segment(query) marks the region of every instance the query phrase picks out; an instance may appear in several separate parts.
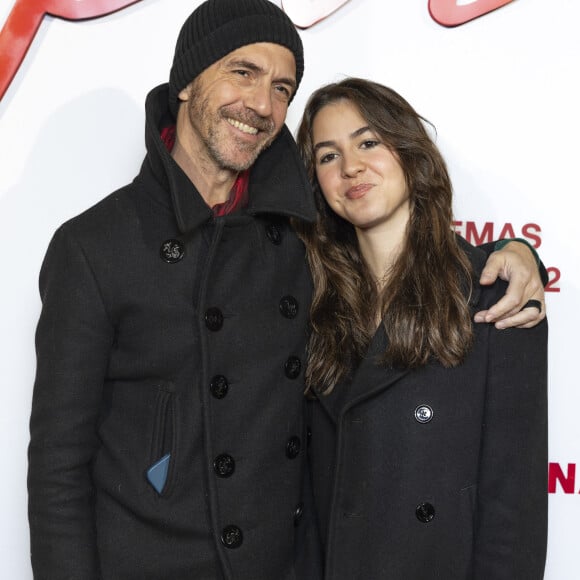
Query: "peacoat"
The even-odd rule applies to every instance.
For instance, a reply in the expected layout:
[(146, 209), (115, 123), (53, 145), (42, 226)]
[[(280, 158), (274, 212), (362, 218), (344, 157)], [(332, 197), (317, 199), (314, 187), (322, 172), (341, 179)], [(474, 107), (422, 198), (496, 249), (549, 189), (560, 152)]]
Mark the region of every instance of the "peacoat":
[[(333, 392), (311, 403), (311, 456), (315, 497), (326, 554), (326, 580), (540, 580), (543, 576), (546, 551), (547, 514), (547, 321), (530, 330), (516, 329), (498, 330), (492, 325), (474, 325), (475, 339), (473, 348), (462, 365), (448, 370), (435, 362), (417, 370), (397, 370), (380, 365), (376, 356), (383, 352), (388, 338), (382, 329), (378, 331), (363, 362), (346, 381), (336, 386)], [(476, 288), (470, 300), (474, 312), (494, 304), (504, 293), (503, 282), (488, 288)], [(473, 264), (477, 280), (486, 256), (461, 241)]]
[(159, 132), (167, 122), (167, 86), (151, 91), (146, 102), (146, 157), (136, 180), (60, 227), (50, 244), (40, 275), (42, 311), (37, 330), (37, 372), (30, 425), (29, 468), (29, 513), (33, 570), (35, 580), (302, 580), (306, 573), (297, 571), (296, 559), (307, 531), (308, 499), (302, 489), (305, 471), (306, 435), (303, 383), (307, 321), (312, 288), (302, 244), (287, 224), (290, 217), (311, 221), (315, 215), (309, 184), (292, 137), (286, 128), (256, 162), (250, 173), (248, 208), (236, 214), (216, 218), (166, 149)]

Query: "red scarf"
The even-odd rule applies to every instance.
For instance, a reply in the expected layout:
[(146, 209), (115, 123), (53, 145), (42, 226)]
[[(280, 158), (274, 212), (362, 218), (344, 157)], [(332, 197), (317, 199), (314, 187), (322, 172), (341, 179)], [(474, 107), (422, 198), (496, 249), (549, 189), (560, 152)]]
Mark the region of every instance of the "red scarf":
[[(215, 217), (222, 216), (235, 212), (237, 210), (247, 206), (248, 202), (249, 169), (239, 173), (231, 190), (228, 198), (225, 202), (214, 205), (212, 209)], [(161, 138), (170, 153), (175, 143), (176, 134), (175, 125), (166, 127), (161, 130)]]

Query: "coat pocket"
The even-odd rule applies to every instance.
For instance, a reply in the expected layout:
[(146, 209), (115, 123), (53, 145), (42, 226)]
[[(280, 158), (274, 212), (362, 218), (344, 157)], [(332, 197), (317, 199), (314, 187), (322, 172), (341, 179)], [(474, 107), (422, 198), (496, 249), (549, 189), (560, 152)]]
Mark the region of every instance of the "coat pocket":
[(477, 496), (478, 488), (477, 484), (472, 484), (461, 489), (459, 497), (461, 513), (461, 523), (457, 523), (458, 527), (461, 531), (461, 541), (463, 544), (465, 554), (470, 554), (470, 560), (473, 552), (473, 544), (475, 537), (477, 501)]
[(134, 510), (139, 510), (140, 498), (151, 494), (158, 495), (147, 479), (147, 470), (167, 453), (171, 455), (162, 492), (164, 496), (170, 492), (175, 471), (174, 467), (177, 456), (176, 442), (178, 438), (177, 420), (179, 395), (175, 391), (173, 382), (163, 379), (154, 378), (145, 380), (123, 381), (111, 381), (105, 385), (102, 410), (97, 430), (99, 445), (92, 462), (92, 476), (97, 491)]
[(155, 404), (155, 412), (152, 433), (150, 463), (146, 471), (146, 478), (158, 496), (165, 497), (171, 493), (174, 477), (176, 458), (176, 424), (175, 395), (170, 385), (161, 386), (157, 392)]

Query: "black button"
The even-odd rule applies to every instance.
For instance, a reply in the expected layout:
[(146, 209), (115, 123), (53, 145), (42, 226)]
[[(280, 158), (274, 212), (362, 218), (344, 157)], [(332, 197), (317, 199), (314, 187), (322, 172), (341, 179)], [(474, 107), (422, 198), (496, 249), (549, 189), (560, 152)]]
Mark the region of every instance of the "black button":
[(280, 245), (282, 241), (282, 236), (280, 231), (278, 227), (274, 224), (271, 223), (266, 226), (266, 234), (270, 242), (275, 245)]
[(237, 548), (243, 543), (243, 536), (242, 532), (240, 528), (234, 525), (230, 525), (225, 527), (222, 531), (221, 540), (225, 547), (232, 549)]
[(222, 399), (228, 394), (229, 384), (226, 378), (222, 375), (215, 375), (212, 379), (210, 383), (210, 390), (213, 396), (218, 399)]
[(417, 422), (425, 424), (431, 421), (433, 417), (433, 410), (429, 405), (423, 404), (418, 406), (417, 406), (414, 412), (414, 415)]
[(289, 319), (292, 319), (296, 317), (298, 313), (298, 303), (296, 299), (292, 296), (283, 296), (279, 305), (280, 311), (283, 316)]
[(307, 426), (306, 434), (307, 440), (307, 447), (309, 447), (311, 443), (312, 435), (312, 431), (310, 426)]
[(288, 441), (286, 445), (286, 454), (289, 459), (294, 459), (299, 455), (301, 447), (301, 442), (299, 437), (293, 435)]
[(180, 261), (184, 257), (185, 249), (184, 245), (181, 241), (174, 239), (170, 239), (165, 241), (164, 241), (160, 249), (160, 254), (162, 259), (167, 263), (172, 264)]
[(285, 375), (290, 379), (295, 379), (299, 376), (301, 369), (301, 361), (298, 357), (294, 356), (290, 356), (285, 363), (284, 367)]
[(435, 510), (433, 505), (429, 503), (425, 502), (420, 504), (416, 508), (416, 516), (419, 521), (423, 523), (429, 523), (434, 519), (435, 515)]
[(222, 328), (223, 324), (223, 315), (220, 309), (215, 307), (212, 307), (206, 310), (204, 319), (207, 328), (212, 331), (218, 331)]
[(219, 454), (214, 460), (213, 465), (215, 473), (220, 477), (224, 478), (228, 478), (234, 473), (235, 469), (235, 461), (230, 455), (226, 454)]
[(301, 503), (296, 506), (296, 507), (294, 511), (294, 525), (297, 526), (300, 522), (302, 518), (303, 514), (303, 504)]

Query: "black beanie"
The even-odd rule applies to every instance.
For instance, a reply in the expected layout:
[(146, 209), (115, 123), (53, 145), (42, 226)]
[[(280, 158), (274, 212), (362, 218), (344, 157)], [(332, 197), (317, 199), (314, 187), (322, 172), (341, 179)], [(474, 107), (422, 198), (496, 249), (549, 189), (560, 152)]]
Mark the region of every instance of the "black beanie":
[(245, 45), (262, 42), (267, 42), (281, 45), (289, 49), (294, 55), (296, 67), (296, 81), (298, 86), (303, 74), (304, 66), (302, 42), (296, 29), (289, 17), (278, 7), (268, 0), (206, 0), (190, 15), (183, 25), (178, 37), (169, 82), (169, 106), (172, 113), (176, 118), (179, 104), (178, 94), (204, 70), (231, 52)]

